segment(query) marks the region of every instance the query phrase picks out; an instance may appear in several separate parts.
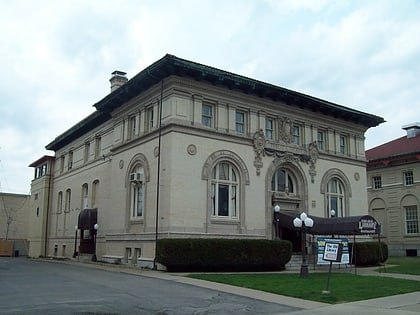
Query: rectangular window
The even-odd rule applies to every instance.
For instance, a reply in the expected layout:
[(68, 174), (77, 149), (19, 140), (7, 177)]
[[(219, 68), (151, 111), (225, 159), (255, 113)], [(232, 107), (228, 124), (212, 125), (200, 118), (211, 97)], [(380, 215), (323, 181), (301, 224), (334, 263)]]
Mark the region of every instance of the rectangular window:
[(98, 135), (95, 139), (95, 158), (96, 158), (100, 157), (101, 151), (101, 137), (99, 136)]
[(409, 186), (409, 185), (413, 185), (414, 184), (413, 171), (407, 171), (403, 173), (404, 175), (404, 185)]
[(147, 109), (147, 116), (148, 126), (148, 130), (152, 130), (154, 126), (154, 111), (153, 107), (151, 107)]
[(343, 154), (346, 154), (347, 152), (347, 137), (343, 135), (340, 135), (339, 140), (339, 152)]
[(60, 161), (60, 173), (63, 173), (64, 171), (65, 160), (65, 156), (61, 156)]
[(135, 218), (139, 218), (143, 216), (143, 187), (142, 183), (137, 183), (137, 184), (133, 186), (132, 195), (132, 217)]
[(293, 136), (292, 140), (293, 144), (298, 145), (302, 144), (301, 143), (300, 134), (301, 133), (300, 130), (300, 126), (296, 125), (294, 125), (293, 128), (292, 132), (293, 132), (292, 136)]
[(73, 167), (73, 153), (71, 150), (68, 155), (68, 170), (71, 170)]
[(90, 142), (86, 142), (85, 144), (84, 157), (84, 162), (88, 162), (90, 154)]
[(382, 188), (381, 177), (382, 176), (373, 176), (372, 179), (372, 188), (376, 190)]
[(407, 206), (405, 207), (404, 207), (406, 226), (406, 233), (409, 234), (418, 234), (419, 232), (419, 224), (417, 206)]
[(129, 124), (129, 139), (134, 139), (136, 135), (136, 116), (132, 116), (134, 117), (130, 117)]
[(205, 103), (203, 103), (202, 106), (202, 125), (206, 127), (213, 127), (213, 106), (209, 104)]
[(317, 146), (319, 150), (325, 150), (325, 132), (320, 130), (318, 130), (317, 133)]
[(245, 113), (240, 111), (236, 111), (235, 119), (236, 127), (236, 132), (242, 134), (246, 133), (245, 132)]
[(269, 118), (266, 118), (265, 121), (265, 136), (267, 140), (273, 140), (274, 124), (274, 120)]

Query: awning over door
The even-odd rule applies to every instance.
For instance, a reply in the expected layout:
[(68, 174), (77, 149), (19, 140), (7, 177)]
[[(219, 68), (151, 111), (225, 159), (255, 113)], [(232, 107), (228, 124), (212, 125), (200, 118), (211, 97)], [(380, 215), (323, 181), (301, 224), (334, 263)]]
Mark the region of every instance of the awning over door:
[(87, 230), (88, 229), (94, 229), (94, 226), (97, 222), (97, 208), (93, 208), (95, 209), (84, 209), (79, 213), (78, 220), (78, 229), (83, 229)]
[[(327, 218), (323, 218), (310, 215), (314, 222), (314, 226), (306, 231), (307, 233), (317, 235), (328, 235), (332, 234), (343, 235), (380, 234), (380, 225), (371, 215), (355, 216), (343, 217)], [(280, 211), (278, 214), (279, 222), (279, 226), (283, 228), (296, 229), (293, 224), (293, 220), (300, 214), (294, 211)]]

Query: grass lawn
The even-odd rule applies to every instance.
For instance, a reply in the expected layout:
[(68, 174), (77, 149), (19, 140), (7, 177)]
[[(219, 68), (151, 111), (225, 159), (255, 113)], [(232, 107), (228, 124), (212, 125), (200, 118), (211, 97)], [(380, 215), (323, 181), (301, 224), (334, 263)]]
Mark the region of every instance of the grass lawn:
[(265, 273), (260, 274), (190, 274), (188, 277), (227, 284), (259, 290), (281, 295), (333, 304), (369, 299), (407, 293), (415, 291), (420, 291), (420, 281), (396, 279), (376, 276), (363, 276), (346, 273), (332, 273), (330, 284), (330, 295), (322, 294), (326, 287), (328, 273), (312, 273), (306, 278), (302, 278), (297, 274)]
[[(385, 268), (385, 272), (390, 273), (400, 273), (405, 274), (420, 275), (420, 257), (389, 257), (386, 262)], [(388, 263), (390, 265), (396, 265), (391, 267), (387, 267)], [(384, 272), (383, 267), (380, 271)]]

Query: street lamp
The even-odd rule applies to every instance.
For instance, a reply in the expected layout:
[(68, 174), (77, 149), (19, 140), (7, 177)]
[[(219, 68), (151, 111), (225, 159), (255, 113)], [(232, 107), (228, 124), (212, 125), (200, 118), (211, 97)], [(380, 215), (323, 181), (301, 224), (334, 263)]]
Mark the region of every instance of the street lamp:
[(310, 217), (309, 218), (305, 212), (300, 213), (300, 217), (296, 217), (293, 221), (293, 223), (294, 227), (299, 228), (301, 229), (302, 247), (302, 262), (300, 272), (300, 277), (304, 277), (308, 276), (308, 265), (307, 265), (305, 252), (306, 248), (306, 229), (308, 228), (312, 228), (314, 223), (314, 222)]
[(275, 234), (276, 239), (279, 239), (279, 224), (280, 218), (279, 220), (280, 206), (278, 205), (277, 204), (274, 208), (274, 215), (275, 225), (276, 229)]
[(75, 229), (75, 238), (74, 249), (73, 258), (76, 258), (77, 254), (78, 256), (77, 247), (77, 239), (78, 227), (76, 224)]
[(94, 253), (92, 257), (92, 261), (95, 262), (97, 261), (96, 250), (96, 240), (97, 236), (98, 224), (96, 224), (98, 223), (94, 224), (94, 236), (93, 234), (94, 240)]

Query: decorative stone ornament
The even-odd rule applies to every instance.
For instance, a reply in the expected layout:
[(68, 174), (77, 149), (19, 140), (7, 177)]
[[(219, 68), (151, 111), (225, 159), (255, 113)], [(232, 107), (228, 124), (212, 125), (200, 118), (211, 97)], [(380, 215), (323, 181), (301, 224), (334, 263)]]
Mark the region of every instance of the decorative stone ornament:
[(191, 155), (195, 155), (197, 152), (197, 147), (193, 144), (189, 144), (191, 145), (188, 145), (187, 149), (187, 153)]
[(254, 165), (256, 169), (256, 172), (257, 176), (260, 176), (260, 171), (263, 165), (262, 158), (265, 155), (264, 152), (266, 141), (264, 133), (262, 129), (258, 130), (260, 131), (255, 132), (253, 137), (254, 141), (254, 150), (255, 154)]

